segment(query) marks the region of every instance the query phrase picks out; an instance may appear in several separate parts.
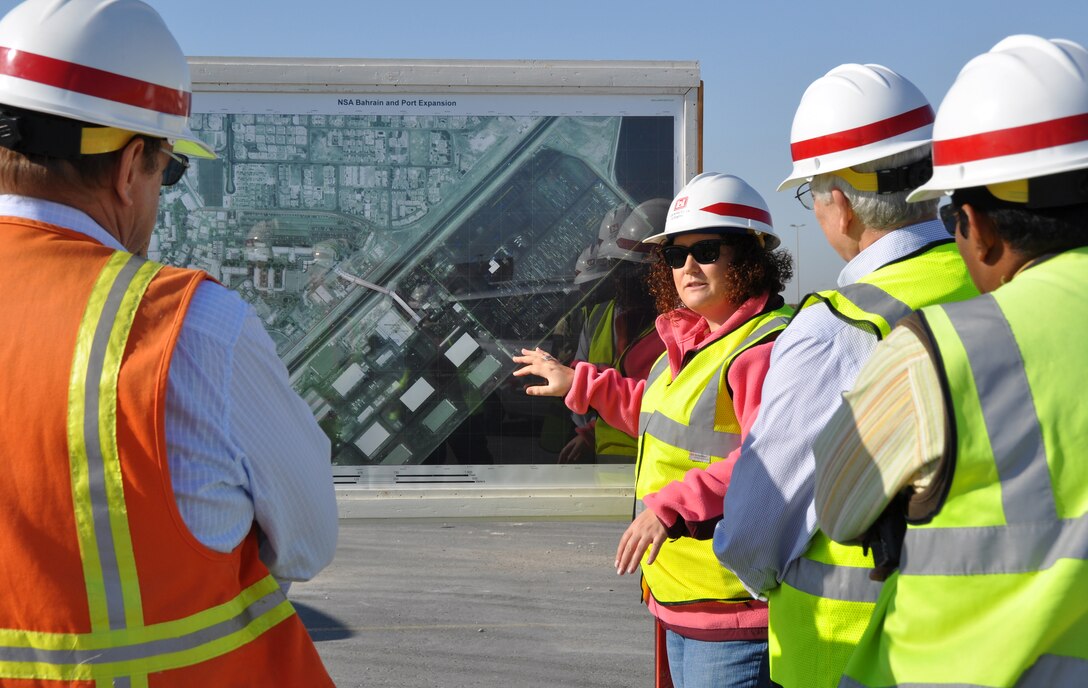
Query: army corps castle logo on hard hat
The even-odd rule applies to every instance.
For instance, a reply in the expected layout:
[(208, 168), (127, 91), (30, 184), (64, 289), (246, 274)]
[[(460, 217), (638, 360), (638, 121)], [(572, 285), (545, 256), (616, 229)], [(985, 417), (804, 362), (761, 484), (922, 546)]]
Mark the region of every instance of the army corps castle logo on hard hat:
[(664, 243), (673, 235), (705, 230), (730, 233), (748, 234), (757, 237), (768, 251), (779, 247), (780, 241), (774, 230), (768, 206), (760, 194), (743, 180), (733, 175), (717, 173), (704, 173), (695, 177), (680, 191), (666, 218), (664, 232), (649, 237), (643, 240), (648, 243)]

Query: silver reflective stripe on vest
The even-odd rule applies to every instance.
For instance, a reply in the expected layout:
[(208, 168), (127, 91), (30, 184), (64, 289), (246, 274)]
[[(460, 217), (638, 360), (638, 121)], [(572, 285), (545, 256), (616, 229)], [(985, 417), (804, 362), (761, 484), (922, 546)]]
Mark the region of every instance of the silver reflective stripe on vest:
[(839, 294), (864, 311), (880, 315), (893, 328), (899, 320), (911, 314), (913, 310), (909, 306), (880, 288), (868, 283), (854, 283), (838, 290)]
[(861, 683), (845, 676), (840, 681), (839, 688), (991, 688), (976, 684), (954, 683), (942, 683), (938, 684), (930, 683), (909, 683), (893, 684), (877, 687)]
[(904, 575), (958, 575), (1017, 574), (1045, 570), (1061, 559), (1088, 560), (1088, 515), (1079, 518), (1059, 521), (1009, 524), (1005, 526), (953, 528), (912, 528), (907, 531), (900, 567)]
[(99, 402), (100, 384), (111, 333), (124, 296), (139, 269), (146, 261), (134, 255), (121, 269), (111, 287), (95, 330), (88, 362), (83, 425), (88, 463), (89, 488), (98, 553), (101, 564), (110, 630), (119, 630), (126, 627), (125, 609), (119, 569), (116, 557), (116, 547), (110, 523), (110, 504), (106, 491), (105, 460), (102, 454), (99, 427)]
[(1064, 656), (1052, 655), (1040, 655), (1036, 661), (1019, 679), (1016, 685), (1020, 687), (1081, 688), (1088, 683), (1088, 660)]
[(776, 316), (768, 321), (745, 339), (736, 349), (737, 352), (742, 352), (751, 346), (757, 344), (776, 330), (783, 328), (789, 323), (790, 317)]
[[(661, 355), (650, 371), (643, 389), (648, 390), (657, 380), (662, 375), (668, 370), (669, 362), (667, 353)], [(638, 433), (641, 436), (645, 434), (647, 423), (653, 414), (649, 413), (640, 413)]]
[(657, 380), (657, 378), (664, 374), (668, 368), (669, 365), (668, 354), (666, 353), (661, 355), (650, 371), (647, 379), (646, 388), (647, 388)]
[[(717, 411), (717, 402), (720, 386), (712, 383), (707, 385), (692, 411), (689, 425), (683, 425), (659, 414), (649, 413), (640, 413), (639, 424), (639, 435), (645, 434), (649, 429), (652, 436), (676, 447), (699, 453), (716, 456), (724, 456), (739, 445), (739, 434), (712, 431)], [(733, 351), (737, 354), (758, 343), (776, 330), (783, 328), (788, 324), (790, 318), (779, 316), (773, 318), (753, 332)], [(660, 357), (651, 370), (645, 386), (646, 390), (668, 371), (668, 353)], [(727, 364), (737, 357), (731, 353), (728, 358), (713, 376), (712, 381), (720, 379)], [(721, 454), (723, 445), (730, 448)]]
[(640, 433), (647, 434), (672, 446), (695, 453), (724, 457), (740, 446), (740, 434), (712, 430), (713, 416), (708, 425), (700, 425), (700, 421), (693, 416), (691, 425), (685, 425), (669, 418), (660, 413), (640, 413)]
[[(1040, 656), (1032, 666), (1019, 677), (1015, 685), (1018, 688), (1084, 688), (1088, 674), (1088, 661), (1078, 658), (1046, 654)], [(878, 688), (988, 688), (979, 684), (951, 683), (902, 683)], [(873, 688), (845, 676), (840, 680), (839, 688)]]
[(782, 581), (795, 589), (816, 597), (841, 601), (875, 603), (880, 594), (883, 582), (870, 580), (870, 568), (840, 566), (824, 563), (802, 557), (788, 564)]
[(256, 619), (274, 608), (286, 599), (278, 587), (253, 602), (236, 616), (216, 624), (181, 636), (112, 647), (85, 649), (62, 649), (54, 650), (29, 647), (0, 647), (0, 662), (33, 662), (60, 665), (88, 664), (95, 665), (146, 659), (167, 654), (186, 651), (223, 639), (232, 634), (243, 630)]
[(971, 301), (947, 305), (943, 308), (964, 345), (978, 392), (981, 408), (1000, 479), (1004, 514), (1007, 522), (1053, 521), (1057, 516), (1043, 437), (1019, 347), (1008, 323), (992, 295), (986, 295)]

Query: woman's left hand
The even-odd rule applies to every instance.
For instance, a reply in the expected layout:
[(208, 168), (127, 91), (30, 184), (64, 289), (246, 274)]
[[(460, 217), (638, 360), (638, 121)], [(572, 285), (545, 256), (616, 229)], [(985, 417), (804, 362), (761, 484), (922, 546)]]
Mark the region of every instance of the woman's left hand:
[(644, 553), (650, 549), (645, 564), (649, 565), (653, 563), (662, 545), (668, 537), (666, 529), (653, 511), (648, 509), (634, 519), (621, 538), (617, 549), (615, 565), (619, 575), (626, 573), (633, 573), (637, 570)]

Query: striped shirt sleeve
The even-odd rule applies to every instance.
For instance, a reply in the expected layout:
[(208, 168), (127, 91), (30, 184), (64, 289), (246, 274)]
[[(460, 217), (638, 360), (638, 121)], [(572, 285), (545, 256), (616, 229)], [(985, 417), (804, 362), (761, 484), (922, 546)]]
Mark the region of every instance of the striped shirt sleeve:
[(945, 438), (944, 399), (935, 367), (923, 344), (912, 331), (900, 326), (878, 345), (868, 363), (862, 368), (852, 391), (844, 393), (842, 402), (815, 441), (813, 449), (816, 466), (815, 501), (820, 528), (834, 540), (842, 542), (857, 539), (878, 518), (894, 495), (910, 484), (919, 490), (928, 484), (943, 450)]

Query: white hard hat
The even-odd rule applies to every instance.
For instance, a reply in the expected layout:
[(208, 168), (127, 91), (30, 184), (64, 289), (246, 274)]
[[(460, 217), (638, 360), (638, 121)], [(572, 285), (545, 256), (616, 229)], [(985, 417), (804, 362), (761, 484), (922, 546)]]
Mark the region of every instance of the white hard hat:
[(576, 261), (573, 282), (576, 285), (598, 280), (607, 275), (609, 264), (607, 260), (599, 259), (596, 254), (596, 242), (594, 244), (585, 248), (579, 255)]
[(819, 174), (841, 170), (926, 145), (930, 142), (934, 114), (929, 102), (915, 85), (894, 71), (877, 64), (844, 64), (833, 69), (810, 85), (803, 96), (794, 117), (791, 132), (792, 173), (778, 187), (779, 191), (797, 186)]
[(630, 211), (620, 224), (613, 222), (601, 225), (600, 245), (597, 251), (598, 258), (624, 260), (629, 262), (646, 263), (653, 261), (653, 245), (644, 242), (647, 237), (663, 232), (670, 203), (668, 199), (654, 198), (640, 204)]
[(773, 228), (769, 208), (759, 193), (743, 180), (733, 175), (717, 173), (703, 173), (693, 178), (679, 193), (673, 201), (666, 219), (664, 232), (644, 239), (648, 243), (663, 243), (671, 236), (693, 232), (745, 233), (760, 237), (767, 251), (778, 247), (780, 241)]
[(0, 19), (0, 104), (12, 107), (171, 140), (178, 152), (213, 159), (215, 153), (190, 130), (188, 123), (191, 107), (191, 85), (189, 68), (184, 54), (157, 12), (140, 0), (25, 0)]
[(958, 189), (1014, 182), (1088, 167), (1088, 51), (1077, 43), (1059, 39), (1049, 40), (1029, 35), (1014, 35), (1003, 40), (986, 53), (972, 59), (959, 74), (939, 108), (934, 129), (933, 177), (908, 197), (910, 201), (927, 200)]

